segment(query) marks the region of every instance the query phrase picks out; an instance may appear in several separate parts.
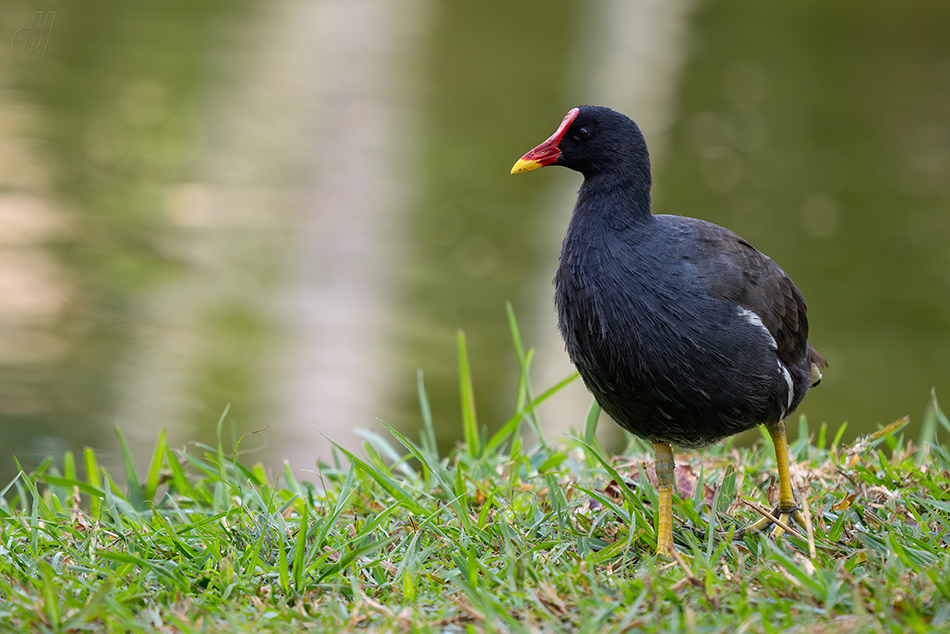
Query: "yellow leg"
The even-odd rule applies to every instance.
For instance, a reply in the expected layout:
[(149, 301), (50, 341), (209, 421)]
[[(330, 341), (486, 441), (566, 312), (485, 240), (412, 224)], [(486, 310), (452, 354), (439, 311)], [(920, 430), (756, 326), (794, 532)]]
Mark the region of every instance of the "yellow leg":
[(779, 478), (779, 508), (783, 513), (792, 511), (797, 505), (792, 491), (789, 470), (788, 449), (785, 424), (783, 420), (778, 425), (770, 426), (768, 430), (773, 441)]
[(655, 445), (655, 472), (657, 477), (659, 500), (657, 531), (657, 554), (670, 554), (674, 549), (672, 530), (672, 494), (674, 479), (674, 463), (672, 449), (669, 444), (658, 441)]
[[(788, 524), (789, 519), (792, 519), (802, 527), (806, 528), (806, 523), (793, 495), (789, 471), (788, 449), (785, 420), (776, 424), (766, 427), (773, 441), (779, 480), (779, 502), (777, 506), (771, 513), (783, 523)], [(739, 537), (747, 531), (764, 531), (774, 523), (767, 517), (763, 518), (739, 532)], [(777, 527), (775, 533), (779, 537), (784, 531), (781, 527)]]

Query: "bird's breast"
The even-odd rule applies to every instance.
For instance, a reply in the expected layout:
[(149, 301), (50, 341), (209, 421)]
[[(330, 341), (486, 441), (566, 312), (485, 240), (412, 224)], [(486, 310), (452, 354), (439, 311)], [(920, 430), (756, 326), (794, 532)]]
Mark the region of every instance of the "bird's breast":
[(559, 327), (569, 355), (599, 403), (617, 422), (639, 436), (686, 446), (705, 445), (759, 423), (778, 421), (787, 403), (787, 385), (768, 332), (740, 315), (738, 306), (707, 296), (682, 257), (649, 244), (612, 246), (608, 243), (581, 250), (566, 244), (555, 280)]

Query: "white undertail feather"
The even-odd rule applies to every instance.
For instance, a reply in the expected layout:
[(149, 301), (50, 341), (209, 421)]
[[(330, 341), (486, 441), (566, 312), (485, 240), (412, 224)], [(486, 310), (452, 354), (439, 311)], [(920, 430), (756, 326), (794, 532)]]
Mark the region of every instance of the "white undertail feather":
[(812, 363), (810, 369), (811, 388), (819, 384), (822, 378), (820, 368), (817, 363)]

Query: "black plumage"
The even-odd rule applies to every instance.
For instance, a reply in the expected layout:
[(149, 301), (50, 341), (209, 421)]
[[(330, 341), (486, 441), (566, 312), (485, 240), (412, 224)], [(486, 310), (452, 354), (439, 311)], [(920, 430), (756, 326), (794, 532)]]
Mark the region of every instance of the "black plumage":
[(776, 427), (795, 409), (817, 378), (824, 360), (809, 343), (805, 300), (790, 278), (780, 267), (735, 233), (700, 219), (651, 213), (651, 167), (646, 143), (637, 125), (624, 115), (602, 107), (586, 106), (570, 111), (554, 135), (525, 156), (511, 170), (517, 172), (555, 164), (581, 172), (584, 177), (565, 238), (555, 279), (559, 328), (571, 359), (602, 408), (622, 427), (652, 442), (691, 448), (704, 446), (759, 424)]
[(798, 405), (810, 385), (812, 357), (807, 344), (807, 321), (800, 293), (780, 268), (733, 233), (703, 221), (683, 217), (643, 214), (620, 226), (610, 226), (609, 206), (585, 205), (586, 179), (564, 243), (556, 280), (559, 327), (570, 356), (587, 385), (605, 411), (621, 425), (640, 437), (686, 447), (700, 447), (760, 424), (777, 423)]

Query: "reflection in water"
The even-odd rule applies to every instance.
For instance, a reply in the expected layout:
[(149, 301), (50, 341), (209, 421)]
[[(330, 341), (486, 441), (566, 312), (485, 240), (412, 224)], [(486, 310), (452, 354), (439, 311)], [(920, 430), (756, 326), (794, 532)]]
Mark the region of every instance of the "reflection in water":
[[(372, 426), (378, 417), (410, 432), (418, 426), (415, 370), (424, 369), (441, 444), (454, 443), (460, 428), (455, 351), (456, 328), (467, 331), (481, 423), (495, 428), (515, 406), (515, 364), (503, 307), (513, 303), (526, 345), (536, 346), (535, 385), (542, 390), (570, 372), (554, 324), (550, 281), (577, 183), (570, 175), (541, 173), (515, 180), (506, 171), (519, 154), (546, 136), (568, 107), (593, 101), (627, 112), (644, 127), (654, 156), (657, 210), (698, 216), (731, 227), (788, 267), (810, 301), (814, 339), (832, 365), (802, 410), (835, 425), (848, 416), (856, 433), (921, 408), (931, 385), (947, 386), (950, 203), (950, 84), (944, 83), (950, 49), (942, 30), (949, 9), (936, 0), (905, 7), (868, 6), (856, 22), (825, 3), (807, 3), (807, 9), (733, 0), (710, 3), (551, 0), (543, 5), (489, 0), (473, 4), (432, 0), (283, 0), (253, 7), (228, 0), (134, 4), (93, 0), (82, 8), (61, 8), (43, 60), (21, 60), (9, 46), (0, 58), (0, 445), (29, 464), (69, 447), (115, 448), (110, 426), (118, 422), (145, 455), (161, 426), (169, 428), (172, 443), (213, 442), (218, 415), (231, 403), (224, 444), (249, 431), (270, 427), (240, 444), (274, 465), (287, 456), (301, 470), (328, 451), (325, 436), (354, 448), (353, 428)], [(543, 413), (554, 430), (580, 426), (590, 397), (579, 383)], [(0, 9), (0, 35), (29, 25), (32, 10)]]
[[(0, 420), (0, 440), (5, 451), (0, 473), (10, 474), (12, 453), (28, 468), (46, 457), (90, 445), (107, 454), (116, 446), (110, 427), (120, 386), (127, 377), (131, 342), (147, 340), (154, 331), (139, 301), (155, 283), (181, 271), (188, 263), (179, 257), (180, 241), (167, 214), (163, 191), (180, 181), (203, 146), (203, 131), (197, 112), (203, 86), (209, 76), (207, 50), (219, 44), (223, 25), (242, 10), (238, 2), (172, 3), (135, 6), (93, 1), (80, 7), (60, 7), (42, 57), (19, 57), (9, 48), (0, 46), (0, 252)], [(26, 7), (6, 4), (0, 12), (0, 33), (12, 34), (28, 24), (32, 13)], [(120, 421), (127, 430), (141, 430), (148, 422), (135, 411)], [(158, 429), (143, 430), (153, 441)]]
[(317, 459), (331, 460), (331, 441), (356, 452), (363, 441), (354, 433), (357, 428), (380, 428), (375, 420), (387, 411), (395, 366), (391, 343), (400, 317), (393, 290), (404, 258), (401, 248), (417, 143), (411, 103), (415, 95), (419, 33), (426, 26), (427, 6), (423, 0), (351, 0), (314, 3), (298, 1), (283, 17), (284, 26), (296, 23), (295, 60), (287, 60), (309, 85), (305, 100), (297, 105), (307, 155), (302, 162), (305, 192), (299, 201), (288, 250), (290, 264), (278, 318), (287, 327), (272, 379), (278, 401), (269, 454), (276, 463), (286, 459), (297, 469), (313, 469)]
[[(372, 426), (384, 409), (391, 361), (387, 349), (396, 315), (391, 294), (399, 222), (406, 194), (399, 182), (412, 151), (405, 138), (413, 127), (403, 105), (411, 84), (411, 41), (424, 17), (416, 2), (330, 1), (289, 1), (277, 5), (255, 24), (241, 78), (214, 102), (218, 114), (202, 164), (205, 182), (176, 187), (169, 198), (185, 242), (181, 250), (190, 272), (151, 291), (148, 312), (162, 336), (140, 346), (134, 380), (125, 388), (125, 417), (142, 414), (142, 403), (154, 404), (145, 433), (153, 434), (160, 421), (209, 422), (228, 402), (239, 433), (268, 427), (265, 433), (241, 443), (244, 451), (267, 446), (260, 458), (275, 466), (286, 459), (298, 469), (313, 468), (316, 458), (330, 459), (330, 439), (354, 450), (360, 445), (353, 429)], [(219, 376), (242, 371), (247, 378)], [(236, 320), (243, 328), (226, 328)]]
[[(66, 312), (73, 289), (66, 271), (47, 249), (48, 244), (65, 236), (69, 230), (67, 216), (53, 205), (47, 192), (49, 177), (35, 143), (31, 142), (38, 123), (28, 107), (15, 101), (16, 95), (6, 89), (0, 92), (0, 247), (0, 375), (0, 398), (4, 422), (2, 434), (3, 446), (15, 450), (62, 450), (56, 431), (23, 424), (46, 414), (50, 408), (50, 398), (42, 392), (49, 387), (44, 381), (44, 370), (62, 362), (74, 349), (74, 341), (55, 330)], [(0, 473), (9, 473), (9, 464)]]

